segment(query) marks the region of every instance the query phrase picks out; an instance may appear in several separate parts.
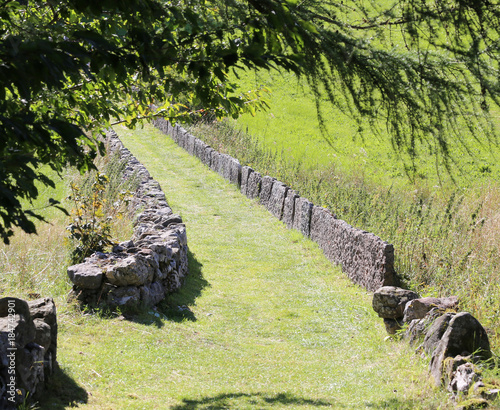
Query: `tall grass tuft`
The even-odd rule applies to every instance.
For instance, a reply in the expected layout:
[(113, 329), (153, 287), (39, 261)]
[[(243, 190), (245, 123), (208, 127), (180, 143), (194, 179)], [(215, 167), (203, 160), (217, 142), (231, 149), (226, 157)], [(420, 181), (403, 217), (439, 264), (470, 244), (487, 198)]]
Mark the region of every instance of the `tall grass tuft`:
[(497, 205), (500, 199), (500, 188), (496, 181), (467, 191), (454, 186), (434, 191), (414, 185), (407, 187), (381, 187), (369, 182), (360, 169), (347, 174), (338, 172), (334, 164), (323, 166), (302, 163), (293, 159), (284, 152), (278, 152), (261, 144), (250, 135), (227, 122), (215, 123), (200, 123), (193, 126), (190, 131), (216, 149), (238, 158), (243, 165), (248, 165), (263, 174), (274, 176), (316, 204), (330, 208), (340, 218), (354, 226), (374, 233), (395, 246), (396, 268), (405, 285), (425, 295), (440, 296), (457, 295), (461, 302), (461, 308), (469, 311), (478, 318), (489, 331), (494, 347), (500, 347), (500, 289), (498, 285), (500, 278), (500, 210)]

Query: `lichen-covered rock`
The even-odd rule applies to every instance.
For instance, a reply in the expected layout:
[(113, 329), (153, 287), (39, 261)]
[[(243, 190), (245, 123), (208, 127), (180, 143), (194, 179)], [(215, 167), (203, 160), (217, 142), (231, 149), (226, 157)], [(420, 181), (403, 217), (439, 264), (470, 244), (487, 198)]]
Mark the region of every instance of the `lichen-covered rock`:
[(479, 371), (473, 363), (469, 362), (458, 366), (451, 379), (447, 387), (448, 391), (452, 392), (463, 393), (467, 393), (472, 385), (477, 382), (480, 378), (478, 374)]
[(430, 365), (430, 371), (437, 386), (442, 383), (443, 367), (443, 362), (448, 358), (460, 355), (467, 356), (473, 353), (477, 359), (489, 359), (492, 355), (488, 338), (486, 332), (480, 323), (470, 313), (462, 312), (453, 316), (449, 323), (447, 328), (432, 354)]
[(392, 286), (385, 286), (378, 289), (374, 294), (372, 304), (373, 308), (379, 317), (390, 319), (402, 319), (405, 306), (408, 301), (421, 297), (416, 292)]
[(101, 268), (97, 265), (92, 263), (88, 263), (84, 262), (79, 264), (68, 267), (67, 272), (69, 278), (73, 284), (79, 288), (86, 289), (97, 289), (101, 287), (103, 279), (103, 273)]
[(431, 297), (421, 298), (412, 300), (407, 303), (404, 312), (404, 322), (408, 323), (416, 319), (421, 319), (425, 317), (431, 310), (435, 308), (439, 309), (443, 311), (448, 310), (457, 310), (458, 306), (458, 299), (455, 295), (450, 297), (442, 298), (437, 298)]
[(423, 348), (426, 353), (431, 355), (434, 351), (448, 328), (450, 322), (456, 314), (449, 312), (444, 314), (443, 314), (436, 318), (426, 332), (423, 344)]
[(145, 256), (141, 255), (132, 255), (116, 261), (115, 264), (106, 266), (106, 277), (109, 282), (110, 283), (117, 286), (131, 286), (129, 285), (139, 286), (150, 283), (153, 279), (155, 272), (156, 272), (153, 266), (147, 260)]

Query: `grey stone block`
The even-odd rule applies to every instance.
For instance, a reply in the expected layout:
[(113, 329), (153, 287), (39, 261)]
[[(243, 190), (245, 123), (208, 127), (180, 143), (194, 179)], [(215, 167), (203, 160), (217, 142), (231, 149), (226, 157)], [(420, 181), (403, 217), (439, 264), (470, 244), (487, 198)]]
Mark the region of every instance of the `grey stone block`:
[(211, 163), (210, 167), (214, 172), (221, 173), (219, 172), (220, 166), (220, 162), (221, 154), (218, 152), (214, 150), (213, 149), (211, 156)]
[(275, 181), (272, 187), (271, 194), (268, 201), (267, 208), (271, 213), (272, 215), (281, 220), (283, 215), (283, 211), (286, 194), (289, 188), (286, 185), (279, 181)]
[(310, 227), (311, 217), (313, 205), (310, 201), (302, 197), (296, 198), (295, 205), (293, 228), (300, 232), (306, 237), (310, 237)]
[(186, 149), (187, 145), (187, 133), (182, 127), (178, 126), (176, 126), (176, 131), (174, 131), (177, 137), (178, 145), (183, 148)]
[(230, 181), (231, 173), (231, 167), (232, 157), (227, 154), (221, 154), (220, 157), (220, 168), (219, 172), (226, 180)]
[(67, 273), (69, 278), (74, 285), (81, 288), (86, 289), (97, 289), (101, 287), (104, 275), (101, 268), (92, 264), (86, 263), (80, 263), (82, 264), (73, 265), (67, 268)]
[(241, 171), (242, 169), (241, 165), (238, 160), (232, 157), (228, 157), (231, 159), (228, 159), (229, 165), (229, 181), (234, 184), (239, 188), (241, 184)]
[(164, 299), (165, 295), (165, 291), (163, 285), (159, 282), (152, 282), (151, 284), (140, 287), (140, 298), (143, 305), (148, 306), (153, 306), (157, 304)]
[(292, 229), (294, 225), (295, 203), (299, 196), (295, 190), (289, 189), (286, 194), (283, 211), (283, 215), (282, 219), (288, 228), (288, 229)]
[(262, 181), (262, 177), (260, 173), (256, 172), (252, 172), (249, 176), (247, 184), (247, 187), (246, 194), (248, 198), (253, 199), (259, 198), (260, 194)]
[(194, 150), (193, 148), (194, 156), (195, 156), (203, 162), (204, 152), (204, 142), (199, 139), (195, 137), (194, 142)]
[(187, 152), (191, 155), (194, 155), (194, 150), (195, 140), (196, 138), (191, 134), (187, 133), (186, 138), (186, 148)]
[(268, 176), (264, 176), (263, 178), (262, 176), (261, 188), (259, 196), (260, 202), (262, 204), (267, 208), (271, 195), (272, 192), (272, 188), (276, 179), (272, 177)]
[(207, 145), (205, 148), (205, 151), (204, 164), (208, 166), (207, 167), (211, 168), (212, 158), (213, 152), (215, 151), (211, 147)]
[(247, 190), (249, 176), (255, 171), (253, 169), (247, 166), (243, 166), (241, 172), (241, 193), (245, 195), (247, 195)]

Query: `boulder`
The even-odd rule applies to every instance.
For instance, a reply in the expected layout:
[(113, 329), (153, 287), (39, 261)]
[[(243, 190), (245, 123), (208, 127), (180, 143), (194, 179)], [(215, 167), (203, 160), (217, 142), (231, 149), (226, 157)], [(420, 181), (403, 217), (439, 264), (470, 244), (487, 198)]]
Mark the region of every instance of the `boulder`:
[(83, 262), (79, 264), (68, 267), (67, 272), (69, 278), (73, 284), (79, 288), (86, 289), (98, 289), (102, 284), (103, 278), (103, 274), (102, 269), (98, 266), (92, 263)]
[(374, 294), (372, 304), (373, 308), (380, 318), (399, 319), (403, 318), (403, 313), (407, 302), (420, 297), (418, 294), (412, 291), (392, 286), (385, 286), (378, 289)]
[(0, 322), (0, 333), (14, 334), (14, 336), (16, 347), (23, 347), (34, 341), (36, 333), (35, 327), (29, 311), (29, 306), (26, 301), (12, 297), (6, 297), (1, 299), (0, 300), (0, 318), (3, 318)]
[(450, 322), (455, 315), (450, 312), (445, 314), (438, 316), (433, 322), (428, 329), (425, 334), (423, 345), (423, 349), (427, 354), (432, 355), (435, 350), (440, 342), (443, 336), (448, 328)]
[(441, 339), (432, 354), (430, 365), (430, 371), (437, 386), (442, 384), (443, 368), (443, 363), (447, 358), (459, 355), (466, 356), (473, 354), (476, 360), (483, 360), (491, 358), (492, 354), (490, 348), (488, 337), (485, 330), (479, 322), (470, 313), (462, 312), (453, 316), (448, 325)]
[(412, 300), (407, 303), (404, 312), (404, 322), (407, 323), (411, 322), (412, 320), (424, 318), (428, 312), (435, 308), (439, 309), (443, 311), (448, 310), (457, 310), (458, 306), (458, 299), (455, 295), (451, 297), (443, 298), (438, 298), (430, 297), (415, 299)]
[(422, 319), (414, 319), (409, 323), (405, 333), (405, 339), (408, 339), (410, 345), (414, 345), (422, 342), (434, 322), (438, 317), (442, 316), (443, 313), (437, 309), (433, 309)]
[(106, 279), (112, 284), (118, 286), (127, 286), (131, 285), (140, 286), (151, 282), (156, 271), (147, 260), (146, 256), (138, 255), (130, 255), (123, 259), (119, 260), (113, 265), (106, 266)]

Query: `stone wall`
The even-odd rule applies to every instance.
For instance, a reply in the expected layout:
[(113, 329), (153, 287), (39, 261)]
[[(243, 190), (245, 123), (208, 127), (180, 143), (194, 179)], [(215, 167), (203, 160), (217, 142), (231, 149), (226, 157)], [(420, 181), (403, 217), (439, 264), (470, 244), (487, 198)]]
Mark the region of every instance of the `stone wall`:
[(44, 298), (27, 302), (17, 298), (5, 297), (0, 300), (0, 409), (15, 409), (28, 398), (36, 400), (42, 396), (48, 377), (55, 371), (57, 352), (57, 327), (56, 308), (52, 298)]
[(263, 176), (248, 166), (241, 166), (238, 160), (226, 154), (221, 154), (179, 126), (173, 126), (162, 118), (153, 122), (156, 127), (169, 136), (179, 145), (198, 158), (207, 166), (240, 188), (242, 193), (250, 198), (257, 199), (276, 217), (283, 221), (290, 228), (294, 228), (317, 243), (324, 252), (328, 259), (341, 266), (343, 270), (353, 282), (373, 291), (383, 286), (394, 285), (398, 282), (394, 269), (394, 247), (371, 233), (357, 229), (339, 219), (329, 210), (316, 206), (281, 182), (270, 176)]
[(74, 286), (73, 293), (81, 303), (91, 306), (105, 305), (114, 308), (118, 307), (153, 306), (162, 300), (166, 294), (178, 290), (188, 272), (188, 252), (186, 230), (180, 216), (175, 214), (169, 206), (158, 182), (152, 178), (147, 170), (123, 145), (114, 131), (109, 131), (108, 140), (112, 152), (118, 151), (122, 160), (126, 161), (127, 166), (124, 172), (124, 178), (139, 178), (139, 186), (130, 205), (131, 212), (138, 213), (134, 223), (134, 232), (132, 238), (114, 247), (112, 253), (95, 253), (82, 263), (68, 267), (68, 275)]
[(429, 372), (436, 386), (441, 386), (448, 390), (460, 408), (484, 408), (499, 397), (500, 391), (496, 385), (489, 385), (481, 379), (481, 367), (495, 365), (487, 332), (476, 318), (467, 312), (460, 312), (458, 297), (452, 296), (443, 298), (429, 297), (422, 298), (413, 291), (391, 286), (380, 287), (374, 294), (372, 305), (379, 317), (383, 318), (388, 334), (402, 336), (421, 354), (430, 358)]

